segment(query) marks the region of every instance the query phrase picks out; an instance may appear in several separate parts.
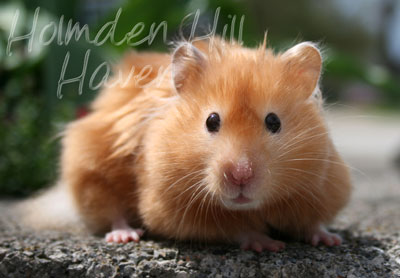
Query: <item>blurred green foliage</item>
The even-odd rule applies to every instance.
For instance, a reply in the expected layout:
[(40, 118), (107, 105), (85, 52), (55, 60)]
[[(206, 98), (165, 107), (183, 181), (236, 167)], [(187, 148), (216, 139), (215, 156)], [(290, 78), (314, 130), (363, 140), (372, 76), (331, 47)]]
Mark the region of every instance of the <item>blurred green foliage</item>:
[[(14, 1), (6, 4), (0, 4), (0, 112), (0, 192), (5, 195), (26, 195), (49, 184), (55, 179), (57, 172), (57, 164), (59, 148), (56, 138), (62, 129), (62, 123), (75, 117), (75, 111), (76, 107), (87, 101), (88, 97), (78, 98), (77, 94), (72, 94), (64, 101), (59, 101), (55, 94), (59, 72), (53, 64), (65, 55), (65, 51), (61, 47), (38, 45), (38, 39), (32, 40), (33, 44), (32, 51), (27, 50), (28, 40), (18, 41), (12, 44), (11, 55), (7, 55), (6, 50), (8, 37), (10, 33), (15, 12), (19, 12), (18, 21), (15, 27), (15, 36), (27, 35), (32, 29), (35, 6), (31, 9), (21, 2)], [(50, 21), (54, 21), (58, 17), (44, 8), (41, 8), (37, 26), (39, 30)], [(70, 44), (69, 49), (72, 53), (79, 52), (79, 44)], [(78, 75), (79, 67), (70, 69), (71, 74)]]
[[(72, 39), (68, 45), (58, 45), (55, 41), (49, 45), (40, 44), (37, 36), (33, 41), (33, 51), (27, 51), (28, 40), (13, 43), (11, 48), (12, 56), (6, 55), (8, 37), (10, 33), (15, 12), (19, 10), (19, 17), (15, 30), (15, 36), (27, 34), (31, 31), (35, 10), (40, 7), (37, 30), (39, 30), (53, 20), (58, 25), (60, 18), (64, 17), (64, 25), (58, 32), (64, 32), (67, 20), (72, 19), (72, 23), (89, 24), (91, 39), (106, 23), (115, 19), (118, 9), (122, 10), (115, 32), (115, 40), (120, 41), (139, 21), (144, 24), (143, 32), (134, 39), (139, 41), (147, 36), (153, 23), (155, 28), (165, 21), (167, 25), (167, 42), (163, 40), (162, 28), (150, 44), (146, 42), (136, 45), (136, 49), (168, 50), (170, 40), (179, 39), (180, 33), (187, 34), (190, 29), (194, 13), (198, 7), (201, 11), (198, 34), (207, 34), (211, 29), (216, 10), (220, 7), (220, 11), (216, 33), (220, 35), (227, 24), (228, 38), (233, 18), (236, 14), (234, 37), (238, 37), (240, 16), (245, 15), (242, 38), (246, 45), (253, 46), (261, 42), (265, 31), (268, 30), (268, 45), (278, 49), (285, 49), (300, 40), (321, 41), (328, 46), (324, 86), (330, 87), (328, 98), (336, 100), (341, 97), (338, 93), (347, 82), (362, 82), (380, 91), (384, 96), (379, 104), (394, 107), (400, 107), (400, 86), (394, 75), (384, 67), (376, 65), (365, 59), (365, 47), (369, 42), (368, 36), (361, 27), (331, 16), (329, 7), (326, 13), (316, 12), (308, 0), (289, 1), (290, 5), (285, 1), (262, 1), (194, 0), (190, 1), (178, 0), (90, 1), (23, 0), (0, 3), (0, 195), (26, 195), (53, 182), (56, 178), (58, 170), (59, 143), (58, 136), (66, 123), (76, 118), (80, 111), (96, 94), (96, 90), (89, 89), (88, 82), (91, 73), (104, 61), (115, 62), (132, 47), (125, 43), (118, 45), (108, 42), (100, 47), (86, 42), (83, 35), (79, 40)], [(91, 50), (87, 70), (89, 75), (85, 81), (82, 92), (78, 92), (78, 83), (64, 85), (62, 89), (62, 99), (58, 98), (56, 91), (62, 67), (67, 51), (70, 56), (65, 78), (77, 77), (82, 73), (83, 61), (88, 49)], [(51, 33), (47, 32), (45, 39), (50, 39)], [(96, 8), (108, 4), (107, 8)]]

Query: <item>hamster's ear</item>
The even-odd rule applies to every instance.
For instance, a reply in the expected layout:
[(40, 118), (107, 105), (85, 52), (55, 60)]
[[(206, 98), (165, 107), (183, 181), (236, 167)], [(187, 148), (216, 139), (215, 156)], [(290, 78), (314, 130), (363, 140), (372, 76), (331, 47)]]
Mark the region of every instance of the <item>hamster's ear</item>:
[(314, 44), (309, 42), (303, 42), (289, 49), (282, 55), (285, 65), (285, 74), (287, 74), (288, 82), (298, 94), (301, 94), (303, 98), (309, 98), (317, 88), (321, 72), (322, 64), (322, 57), (320, 52)]
[(172, 80), (177, 92), (181, 92), (184, 86), (190, 82), (195, 80), (202, 72), (206, 64), (206, 58), (204, 54), (198, 49), (190, 43), (185, 42), (180, 45), (174, 52), (172, 56)]

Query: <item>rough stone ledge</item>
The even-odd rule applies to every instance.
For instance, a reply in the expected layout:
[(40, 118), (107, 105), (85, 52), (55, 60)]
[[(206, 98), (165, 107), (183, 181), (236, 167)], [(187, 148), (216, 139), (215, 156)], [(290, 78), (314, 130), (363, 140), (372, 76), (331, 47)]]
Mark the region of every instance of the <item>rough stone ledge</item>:
[(219, 277), (336, 277), (340, 278), (369, 277), (400, 277), (400, 233), (389, 236), (365, 235), (352, 231), (339, 230), (344, 239), (343, 245), (336, 247), (314, 247), (296, 242), (289, 242), (285, 250), (277, 253), (265, 252), (260, 254), (250, 251), (239, 250), (236, 246), (216, 245), (204, 245), (166, 241), (143, 240), (139, 243), (117, 244), (105, 243), (101, 237), (81, 236), (55, 232), (33, 233), (11, 225), (5, 220), (0, 227), (0, 277), (43, 277), (152, 277)]

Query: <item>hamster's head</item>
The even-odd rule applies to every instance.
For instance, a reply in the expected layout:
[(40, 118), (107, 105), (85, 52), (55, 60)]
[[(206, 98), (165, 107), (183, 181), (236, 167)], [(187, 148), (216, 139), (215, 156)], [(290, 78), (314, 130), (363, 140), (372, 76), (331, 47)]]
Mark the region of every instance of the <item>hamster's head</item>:
[(169, 110), (157, 124), (158, 136), (151, 159), (155, 165), (153, 170), (163, 177), (167, 185), (166, 191), (173, 191), (177, 198), (186, 198), (186, 202), (205, 200), (230, 210), (249, 210), (260, 209), (273, 203), (316, 187), (326, 168), (325, 163), (328, 153), (328, 136), (321, 113), (318, 83), (320, 76), (322, 60), (319, 50), (312, 43), (301, 43), (283, 53), (275, 55), (264, 46), (254, 50), (218, 41), (197, 44), (183, 43), (174, 51), (172, 65), (172, 80), (178, 96)]

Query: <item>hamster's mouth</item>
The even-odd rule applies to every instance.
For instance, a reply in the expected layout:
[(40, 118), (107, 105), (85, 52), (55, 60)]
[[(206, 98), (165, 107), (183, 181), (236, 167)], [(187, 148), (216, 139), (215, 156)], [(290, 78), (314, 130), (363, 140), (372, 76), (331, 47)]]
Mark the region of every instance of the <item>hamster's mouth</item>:
[(244, 210), (255, 209), (259, 208), (260, 204), (261, 204), (259, 200), (246, 197), (243, 193), (240, 193), (237, 197), (226, 199), (223, 203), (225, 207), (231, 210)]
[(234, 203), (239, 204), (246, 204), (252, 202), (252, 200), (246, 197), (241, 193), (240, 192), (239, 196), (233, 199), (232, 199)]

